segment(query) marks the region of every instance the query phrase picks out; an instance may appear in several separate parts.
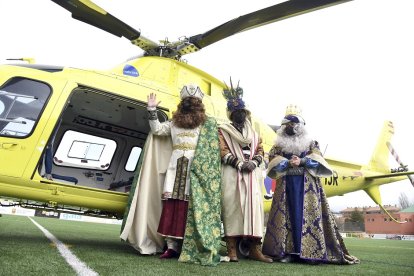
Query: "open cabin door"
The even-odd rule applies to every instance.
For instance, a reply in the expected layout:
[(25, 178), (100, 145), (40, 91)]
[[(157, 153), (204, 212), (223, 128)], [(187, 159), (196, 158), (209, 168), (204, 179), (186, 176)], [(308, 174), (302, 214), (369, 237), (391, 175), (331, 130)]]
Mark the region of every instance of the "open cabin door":
[[(78, 86), (68, 91), (67, 104), (57, 116), (60, 116), (45, 148), (51, 148), (51, 157), (49, 172), (46, 167), (46, 162), (40, 162), (38, 173), (35, 177), (39, 176), (43, 178), (43, 182), (73, 184), (80, 187), (119, 192), (128, 192), (137, 167), (138, 160), (149, 132), (148, 115), (146, 103), (138, 100), (124, 97), (119, 93), (104, 91), (97, 88)], [(166, 113), (159, 110), (159, 120), (164, 122), (167, 118)], [(46, 161), (47, 156), (46, 152), (42, 161)], [(48, 174), (51, 174), (50, 181), (46, 179)]]

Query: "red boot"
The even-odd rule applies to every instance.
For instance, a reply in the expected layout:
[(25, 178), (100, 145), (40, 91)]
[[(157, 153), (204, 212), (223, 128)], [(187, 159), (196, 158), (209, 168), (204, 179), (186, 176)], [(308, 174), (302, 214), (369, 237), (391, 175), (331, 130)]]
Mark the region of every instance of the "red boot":
[(160, 257), (160, 259), (166, 259), (177, 258), (179, 257), (179, 253), (172, 249), (167, 249)]

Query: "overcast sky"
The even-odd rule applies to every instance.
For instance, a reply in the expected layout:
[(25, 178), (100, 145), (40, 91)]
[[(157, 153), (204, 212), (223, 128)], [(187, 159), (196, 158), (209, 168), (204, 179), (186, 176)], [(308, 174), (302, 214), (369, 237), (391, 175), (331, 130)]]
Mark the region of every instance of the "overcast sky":
[[(368, 162), (385, 119), (393, 121), (395, 128), (395, 135), (392, 142), (403, 161), (414, 169), (413, 122), (414, 115), (412, 97), (414, 86), (413, 70), (414, 66), (414, 0), (356, 0), (350, 2), (278, 22), (238, 34), (204, 48), (200, 52), (184, 56), (188, 63), (205, 71), (222, 80), (228, 80), (229, 76), (239, 81), (245, 92), (245, 98), (251, 110), (269, 124), (279, 124), (289, 103), (301, 106), (308, 130), (314, 139), (318, 139), (327, 157), (363, 164)], [(71, 19), (69, 12), (49, 0), (0, 0), (0, 63), (6, 63), (5, 58), (34, 57), (38, 63), (96, 69), (109, 69), (131, 57), (140, 54), (141, 50), (123, 38), (119, 38), (81, 22)], [(136, 29), (141, 30), (143, 35), (154, 40), (168, 39), (173, 42), (182, 36), (190, 36), (205, 32), (235, 17), (282, 2), (269, 0), (251, 1), (230, 0), (222, 1), (171, 1), (95, 0), (97, 4), (113, 15)], [(408, 180), (381, 186), (383, 204), (398, 204), (398, 197), (404, 192), (414, 203), (414, 189)], [(365, 192), (355, 192), (342, 197), (330, 197), (331, 208), (336, 211), (347, 207), (375, 205)], [(390, 159), (391, 166), (396, 167), (396, 162)]]

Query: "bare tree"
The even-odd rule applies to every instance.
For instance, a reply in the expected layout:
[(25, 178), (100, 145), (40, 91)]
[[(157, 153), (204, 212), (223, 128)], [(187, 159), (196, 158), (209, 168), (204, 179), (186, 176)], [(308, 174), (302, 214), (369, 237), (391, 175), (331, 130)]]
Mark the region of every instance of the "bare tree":
[(401, 209), (405, 209), (411, 206), (412, 205), (414, 204), (410, 202), (406, 194), (404, 193), (400, 193), (399, 200), (399, 204), (401, 207)]

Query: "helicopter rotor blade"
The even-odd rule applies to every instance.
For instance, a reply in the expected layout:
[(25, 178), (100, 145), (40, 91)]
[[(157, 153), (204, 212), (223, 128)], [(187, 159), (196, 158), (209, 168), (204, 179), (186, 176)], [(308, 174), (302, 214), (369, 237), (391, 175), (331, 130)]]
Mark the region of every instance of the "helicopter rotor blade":
[(124, 37), (130, 40), (134, 44), (146, 51), (159, 47), (158, 43), (152, 41), (142, 36), (141, 37), (141, 32), (136, 30), (110, 14), (100, 7), (89, 0), (52, 0), (52, 1), (71, 12), (73, 18), (103, 30), (119, 37)]
[(278, 21), (330, 6), (350, 1), (352, 0), (292, 0), (284, 2), (238, 17), (221, 25), (202, 34), (196, 35), (189, 38), (189, 42), (193, 44), (200, 49), (212, 44), (223, 39), (238, 33)]
[(132, 44), (136, 45), (145, 51), (145, 55), (169, 57), (178, 59), (183, 55), (195, 52), (205, 47), (235, 34), (241, 32), (251, 29), (312, 11), (352, 0), (292, 0), (277, 4), (267, 8), (244, 15), (229, 21), (221, 25), (202, 34), (197, 35), (172, 43), (169, 42), (162, 45), (147, 38), (141, 35), (141, 32), (133, 28), (110, 14), (90, 0), (51, 0), (71, 12), (73, 18), (101, 29), (119, 37), (124, 37), (130, 40)]

